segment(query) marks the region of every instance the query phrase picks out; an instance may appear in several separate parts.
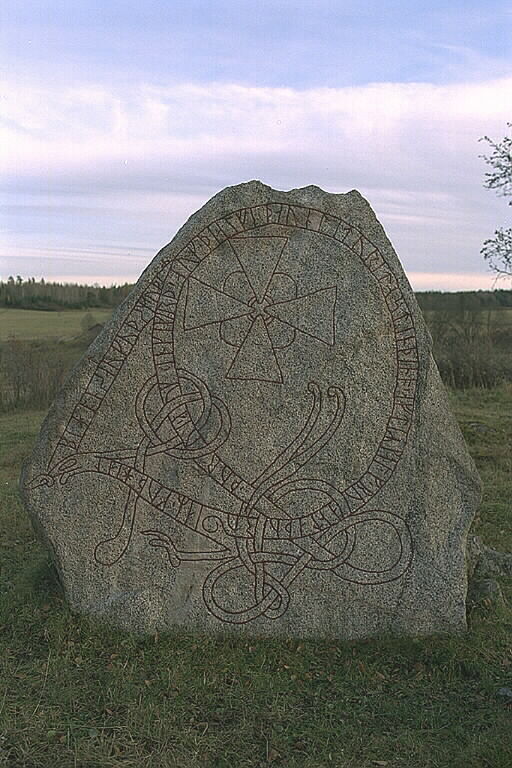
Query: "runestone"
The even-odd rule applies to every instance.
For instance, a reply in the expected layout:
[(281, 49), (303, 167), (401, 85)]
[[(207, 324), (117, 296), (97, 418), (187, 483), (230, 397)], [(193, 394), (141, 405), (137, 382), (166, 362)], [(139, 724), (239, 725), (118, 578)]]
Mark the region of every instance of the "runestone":
[(25, 464), (21, 483), (23, 496), (35, 527), (51, 553), (72, 609), (144, 633), (177, 627), (212, 632), (226, 629), (264, 635), (329, 636), (351, 639), (386, 633), (414, 635), (462, 630), (465, 626), (465, 537), (479, 501), (479, 479), (449, 407), (431, 352), (430, 337), (398, 258), (369, 205), (357, 192), (334, 196), (312, 186), (284, 193), (252, 181), (224, 190), (193, 215), (170, 243), (160, 251), (72, 373), (44, 423), (32, 457)]

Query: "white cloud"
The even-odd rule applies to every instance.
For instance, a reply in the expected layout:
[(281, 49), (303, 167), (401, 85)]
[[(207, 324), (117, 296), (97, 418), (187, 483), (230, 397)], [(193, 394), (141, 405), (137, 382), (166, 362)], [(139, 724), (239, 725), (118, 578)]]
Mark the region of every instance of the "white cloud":
[(412, 271), (408, 275), (409, 280), (414, 290), (419, 291), (428, 291), (432, 290), (439, 291), (482, 290), (493, 290), (496, 288), (507, 288), (508, 286), (504, 280), (499, 280), (496, 275), (489, 274), (484, 276), (480, 273), (436, 273), (416, 272)]
[[(35, 248), (65, 248), (71, 272), (80, 270), (80, 248), (96, 249), (98, 239), (130, 252), (130, 245), (157, 250), (201, 203), (224, 186), (256, 177), (282, 190), (313, 183), (337, 193), (357, 187), (368, 199), (380, 217), (407, 268), (421, 274), (485, 274), (478, 248), (506, 214), (506, 207), (481, 187), (485, 166), (478, 156), (485, 148), (476, 141), (484, 134), (500, 137), (506, 129), (512, 92), (512, 77), (488, 82), (448, 85), (383, 83), (356, 87), (300, 90), (229, 85), (182, 85), (165, 88), (145, 84), (112, 91), (101, 85), (51, 91), (6, 84), (1, 102), (0, 165), (7, 202), (19, 206), (5, 217), (5, 253), (20, 259)], [(134, 269), (133, 279), (146, 262), (143, 257)]]

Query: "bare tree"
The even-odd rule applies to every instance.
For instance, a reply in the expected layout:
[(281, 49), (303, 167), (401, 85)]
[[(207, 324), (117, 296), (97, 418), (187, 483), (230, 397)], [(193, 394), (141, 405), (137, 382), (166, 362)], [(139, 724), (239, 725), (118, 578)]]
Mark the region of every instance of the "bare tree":
[[(484, 186), (488, 189), (495, 190), (498, 195), (507, 197), (512, 196), (512, 136), (505, 136), (501, 142), (495, 142), (486, 135), (481, 140), (486, 141), (492, 150), (491, 154), (481, 156), (492, 170), (485, 173)], [(499, 228), (494, 232), (494, 237), (484, 241), (481, 252), (491, 269), (499, 275), (512, 276), (512, 228)], [(512, 123), (508, 123), (508, 128), (512, 128)], [(508, 204), (512, 206), (512, 199)]]

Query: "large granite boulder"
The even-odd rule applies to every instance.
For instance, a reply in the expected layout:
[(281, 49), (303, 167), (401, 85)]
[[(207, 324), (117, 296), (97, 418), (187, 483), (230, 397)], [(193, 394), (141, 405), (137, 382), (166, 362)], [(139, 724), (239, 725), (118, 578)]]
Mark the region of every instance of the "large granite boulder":
[(128, 297), (79, 363), (49, 413), (22, 478), (23, 496), (36, 528), (51, 551), (72, 609), (137, 630), (150, 631), (178, 626), (207, 631), (230, 629), (265, 635), (365, 637), (381, 633), (419, 634), (456, 631), (465, 628), (466, 536), (479, 499), (479, 479), (452, 414), (432, 356), (428, 331), (397, 257), (368, 203), (355, 191), (334, 196), (312, 186), (284, 193), (255, 182), (225, 189), (204, 206), (156, 256)]

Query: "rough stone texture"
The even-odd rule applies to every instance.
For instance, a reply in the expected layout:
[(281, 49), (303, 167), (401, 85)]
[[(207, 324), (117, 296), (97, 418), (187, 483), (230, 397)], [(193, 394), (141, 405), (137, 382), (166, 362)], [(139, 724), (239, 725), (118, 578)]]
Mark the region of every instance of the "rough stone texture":
[(150, 631), (175, 626), (212, 631), (231, 629), (263, 635), (283, 634), (359, 638), (382, 633), (419, 634), (456, 631), (465, 628), (466, 535), (479, 499), (479, 479), (452, 414), (431, 353), (430, 338), (396, 254), (367, 202), (356, 192), (332, 196), (313, 186), (284, 193), (253, 182), (223, 190), (201, 209), (158, 254), (80, 363), (49, 413), (22, 479), (23, 494), (37, 529), (52, 551), (71, 605), (77, 611), (104, 617), (131, 629)]

